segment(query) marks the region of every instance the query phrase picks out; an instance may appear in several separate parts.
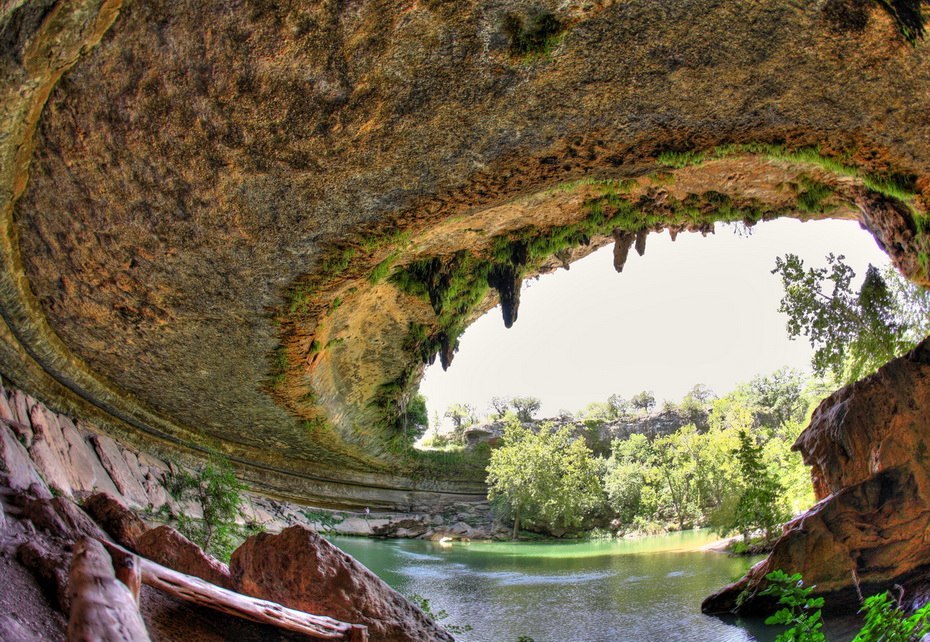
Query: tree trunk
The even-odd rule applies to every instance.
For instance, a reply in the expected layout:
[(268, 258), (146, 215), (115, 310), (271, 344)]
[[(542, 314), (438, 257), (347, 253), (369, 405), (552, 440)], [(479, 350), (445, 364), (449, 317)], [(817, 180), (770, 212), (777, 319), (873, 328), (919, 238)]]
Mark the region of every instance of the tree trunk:
[(520, 516), (520, 511), (516, 510), (514, 518), (514, 523), (512, 535), (512, 540), (517, 540), (518, 536)]

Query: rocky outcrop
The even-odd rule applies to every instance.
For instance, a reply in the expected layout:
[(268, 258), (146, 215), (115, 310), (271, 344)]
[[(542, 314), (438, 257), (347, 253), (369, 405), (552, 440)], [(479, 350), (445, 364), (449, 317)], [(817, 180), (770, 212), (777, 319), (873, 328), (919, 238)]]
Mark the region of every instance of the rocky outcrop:
[[(830, 601), (835, 607), (856, 603), (857, 585), (865, 593), (897, 583), (922, 584), (930, 556), (930, 543), (925, 536), (930, 528), (930, 434), (927, 430), (927, 419), (930, 415), (930, 338), (909, 353), (889, 363), (873, 375), (841, 389), (823, 401), (812, 416), (811, 423), (794, 444), (811, 468), (819, 503), (787, 525), (768, 558), (754, 567), (744, 578), (704, 601), (704, 612), (748, 611), (763, 608), (766, 604), (752, 599), (765, 584), (764, 576), (774, 569), (802, 573), (807, 583), (816, 585), (818, 593), (832, 593)], [(737, 601), (740, 593), (750, 597)]]
[(138, 538), (135, 549), (138, 553), (162, 565), (189, 575), (195, 576), (222, 587), (232, 589), (233, 585), (230, 579), (230, 572), (227, 565), (208, 555), (195, 544), (169, 526), (163, 525), (146, 532)]
[[(612, 439), (624, 439), (633, 434), (643, 434), (652, 437), (667, 435), (673, 433), (685, 425), (693, 423), (700, 427), (706, 426), (707, 418), (707, 411), (685, 416), (674, 410), (660, 410), (660, 411), (638, 416), (627, 416), (608, 421), (594, 420), (578, 420), (570, 418), (556, 417), (524, 422), (525, 426), (538, 430), (543, 424), (550, 424), (557, 428), (569, 426), (574, 437), (581, 437), (595, 453), (609, 454)], [(468, 426), (464, 430), (463, 437), (467, 448), (472, 449), (485, 442), (493, 447), (498, 444), (503, 434), (506, 423), (504, 420), (492, 420)]]
[(147, 530), (145, 523), (133, 512), (126, 507), (117, 499), (105, 493), (98, 493), (84, 500), (82, 507), (94, 520), (105, 531), (119, 544), (124, 547), (135, 550), (137, 542)]
[(252, 537), (233, 553), (230, 570), (238, 590), (246, 594), (274, 601), (299, 610), (326, 615), (341, 620), (368, 625), (372, 641), (408, 642), (453, 641), (452, 636), (433, 622), (418, 608), (349, 556), (309, 529), (293, 526), (276, 535), (260, 534)]

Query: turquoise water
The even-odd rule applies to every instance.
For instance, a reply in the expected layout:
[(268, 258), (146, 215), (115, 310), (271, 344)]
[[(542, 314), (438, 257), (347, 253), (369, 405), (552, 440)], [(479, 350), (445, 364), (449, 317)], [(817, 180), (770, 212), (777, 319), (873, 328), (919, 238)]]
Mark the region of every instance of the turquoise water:
[(556, 543), (454, 543), (448, 546), (417, 540), (375, 540), (334, 536), (330, 541), (352, 555), (403, 594), (419, 594), (430, 599), (433, 611), (444, 609), (450, 614), (444, 623), (473, 625), (473, 631), (456, 636), (459, 640), (478, 642), (515, 642), (519, 636), (531, 636), (536, 642), (631, 641), (639, 642), (772, 640), (775, 636), (758, 622), (727, 622), (700, 614), (701, 599), (742, 575), (757, 558), (733, 558), (720, 553), (693, 550), (716, 539), (708, 531), (691, 531), (633, 540)]

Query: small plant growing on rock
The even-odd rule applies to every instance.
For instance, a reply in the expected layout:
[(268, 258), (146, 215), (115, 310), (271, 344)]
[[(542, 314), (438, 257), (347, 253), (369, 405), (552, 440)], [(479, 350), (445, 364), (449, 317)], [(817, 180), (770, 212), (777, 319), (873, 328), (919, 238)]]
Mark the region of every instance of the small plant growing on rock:
[(209, 553), (221, 559), (228, 560), (235, 546), (241, 538), (256, 529), (242, 528), (236, 523), (241, 514), (243, 499), (241, 494), (245, 487), (236, 477), (230, 464), (225, 458), (214, 457), (198, 470), (193, 472), (181, 468), (167, 476), (167, 490), (180, 503), (190, 502), (200, 506), (203, 515), (202, 519), (193, 518), (183, 512), (170, 516), (176, 524), (178, 531)]
[(790, 627), (776, 638), (776, 642), (822, 642), (826, 639), (820, 630), (823, 624), (821, 614), (825, 599), (810, 597), (814, 587), (804, 587), (800, 573), (789, 575), (779, 569), (766, 575), (766, 579), (771, 583), (759, 594), (776, 596), (781, 609), (765, 620), (766, 624), (785, 625)]

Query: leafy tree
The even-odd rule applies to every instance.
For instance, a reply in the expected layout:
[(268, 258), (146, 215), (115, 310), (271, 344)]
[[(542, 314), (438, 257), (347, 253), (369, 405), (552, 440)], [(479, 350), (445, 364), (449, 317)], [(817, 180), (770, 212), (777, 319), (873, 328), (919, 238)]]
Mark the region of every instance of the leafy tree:
[(414, 438), (418, 437), (424, 433), (429, 425), (428, 413), (425, 396), (417, 392), (407, 403), (403, 415), (403, 422), (405, 433), (409, 428)]
[(167, 481), (168, 492), (179, 502), (193, 502), (201, 508), (203, 518), (198, 520), (183, 513), (172, 515), (179, 531), (205, 551), (227, 561), (236, 543), (243, 534), (236, 521), (241, 515), (243, 485), (238, 480), (228, 460), (215, 456), (198, 470), (193, 472), (183, 469), (171, 474)]
[[(765, 575), (769, 583), (759, 594), (763, 596), (771, 595), (778, 598), (779, 611), (765, 619), (766, 624), (782, 625), (789, 627), (775, 638), (775, 642), (822, 642), (826, 640), (821, 630), (823, 625), (822, 613), (825, 603), (824, 597), (811, 597), (814, 587), (805, 587), (799, 573), (789, 575), (780, 569)], [(907, 616), (902, 604), (901, 594), (896, 601), (886, 591), (864, 599), (860, 612), (864, 615), (864, 624), (852, 642), (917, 642), (930, 632), (930, 604), (924, 606)]]
[(903, 279), (893, 268), (882, 273), (870, 264), (857, 294), (850, 287), (856, 272), (844, 262), (844, 256), (826, 255), (828, 267), (805, 269), (803, 261), (796, 255), (788, 254), (783, 258), (778, 256), (773, 273), (779, 273), (785, 290), (779, 309), (788, 315), (788, 332), (791, 339), (805, 335), (815, 350), (811, 365), (819, 377), (830, 371), (840, 381), (848, 383), (859, 379), (910, 348), (930, 332), (930, 302), (926, 293)]
[(477, 416), (475, 408), (469, 404), (453, 404), (447, 408), (444, 416), (452, 421), (454, 430), (452, 439), (461, 445), (464, 441), (464, 436), (465, 428), (477, 422)]
[(510, 401), (520, 421), (529, 422), (533, 420), (533, 416), (541, 408), (541, 402), (538, 398), (530, 396), (524, 396), (520, 397), (515, 397)]
[(812, 402), (807, 395), (805, 378), (800, 371), (785, 367), (769, 375), (754, 377), (748, 384), (748, 403), (753, 406), (757, 424), (770, 428), (770, 432), (783, 434), (796, 424), (803, 422)]
[(732, 521), (726, 530), (742, 532), (743, 541), (748, 541), (751, 532), (758, 530), (764, 531), (766, 541), (770, 541), (776, 527), (786, 520), (787, 516), (779, 500), (784, 493), (784, 488), (777, 478), (766, 468), (762, 455), (762, 447), (757, 444), (747, 431), (741, 430), (739, 434), (739, 447), (734, 453), (738, 459), (743, 489), (739, 497)]
[(611, 413), (610, 419), (617, 419), (625, 416), (629, 413), (630, 407), (630, 402), (618, 394), (613, 394), (608, 398), (607, 403), (610, 409)]
[(656, 402), (654, 394), (650, 391), (642, 391), (633, 397), (630, 402), (633, 408), (642, 411), (647, 412), (655, 406)]
[(713, 391), (707, 386), (703, 384), (695, 384), (685, 397), (685, 400), (692, 399), (703, 405), (710, 403), (716, 396)]
[(651, 446), (646, 436), (641, 434), (633, 434), (627, 439), (613, 441), (611, 455), (607, 463), (607, 471), (604, 477), (604, 485), (610, 507), (624, 524), (631, 524), (636, 517), (646, 512), (653, 514), (658, 506), (652, 505), (643, 507), (643, 490), (646, 486), (646, 479), (651, 453)]
[(865, 599), (860, 612), (864, 613), (865, 623), (852, 642), (917, 642), (930, 632), (930, 604), (925, 605), (909, 616), (905, 614), (900, 598), (896, 602), (887, 592), (877, 594)]
[(511, 400), (507, 397), (496, 396), (491, 398), (489, 403), (495, 414), (499, 418), (503, 418), (510, 408)]
[(536, 433), (515, 420), (506, 424), (502, 446), (492, 451), (487, 480), (490, 499), (508, 510), (514, 521), (514, 539), (518, 532), (521, 520), (532, 521), (535, 525), (550, 531), (578, 528), (586, 515), (602, 502), (602, 492), (596, 462), (581, 438), (571, 439), (569, 426), (554, 431), (551, 426), (545, 425)]

